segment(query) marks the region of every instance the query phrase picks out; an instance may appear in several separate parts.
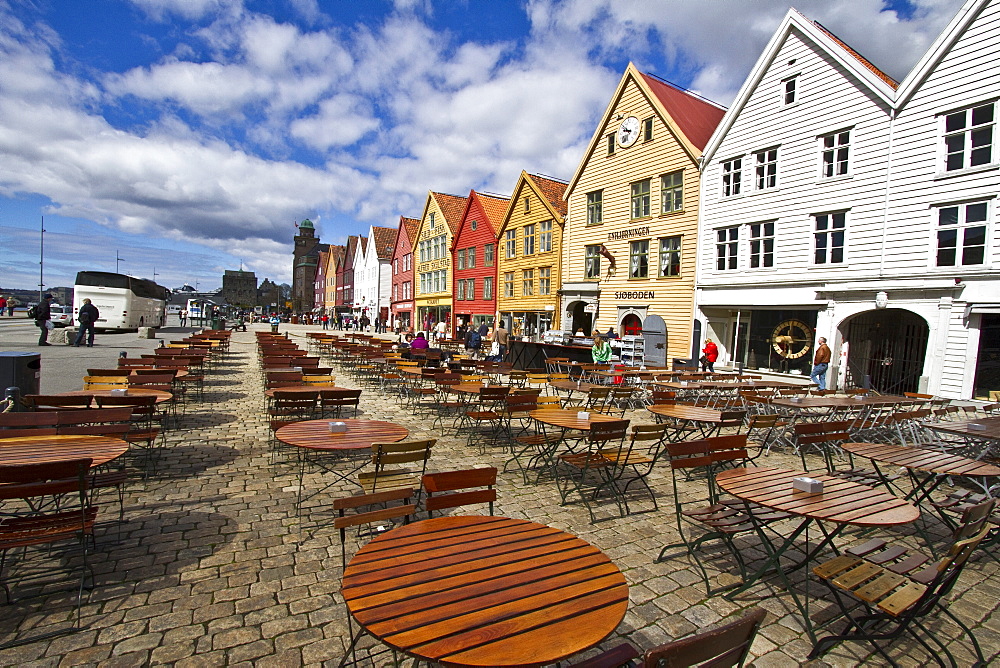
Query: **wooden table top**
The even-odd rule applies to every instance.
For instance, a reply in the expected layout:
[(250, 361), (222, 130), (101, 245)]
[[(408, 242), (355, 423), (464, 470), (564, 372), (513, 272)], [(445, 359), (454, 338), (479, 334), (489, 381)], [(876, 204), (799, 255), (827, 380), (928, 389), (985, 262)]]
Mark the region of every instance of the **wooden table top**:
[[(481, 383), (461, 382), (456, 384), (443, 386), (443, 389), (448, 392), (454, 393), (473, 394), (479, 394), (481, 390), (486, 387)], [(501, 386), (493, 386), (497, 388)]]
[(333, 433), (329, 431), (329, 423), (334, 420), (323, 419), (296, 422), (279, 428), (275, 433), (277, 439), (284, 443), (309, 450), (324, 451), (335, 451), (369, 449), (373, 443), (396, 442), (406, 438), (409, 434), (408, 429), (392, 422), (372, 420), (351, 419), (337, 420), (346, 423), (348, 427), (347, 432)]
[(265, 391), (265, 396), (273, 399), (276, 392), (296, 394), (302, 394), (317, 393), (321, 390), (343, 390), (350, 389), (333, 385), (296, 385), (292, 386), (272, 388)]
[(788, 397), (783, 397), (772, 399), (771, 404), (788, 408), (853, 408), (860, 407), (918, 403), (919, 401), (900, 396), (885, 395), (864, 397), (858, 396), (844, 396), (828, 395), (826, 396), (809, 396), (792, 398)]
[(621, 418), (593, 412), (589, 413), (590, 417), (586, 420), (582, 420), (577, 417), (578, 410), (544, 409), (530, 411), (529, 415), (540, 422), (565, 429), (584, 430), (589, 430), (592, 423), (617, 421)]
[(92, 466), (98, 466), (113, 460), (126, 452), (129, 446), (126, 441), (110, 437), (83, 435), (51, 435), (10, 438), (0, 438), (0, 465), (16, 465), (88, 458), (93, 460)]
[[(1000, 440), (1000, 416), (992, 416), (970, 421), (930, 422), (926, 423), (926, 427), (936, 430), (965, 436), (976, 439), (981, 439)], [(985, 426), (985, 429), (973, 429), (969, 427), (974, 424)]]
[[(155, 403), (160, 403), (171, 400), (173, 397), (172, 393), (160, 390), (156, 390), (133, 387), (127, 387), (127, 396), (147, 396), (152, 395), (156, 397)], [(87, 396), (96, 397), (115, 397), (111, 389), (106, 390), (87, 390), (69, 391), (60, 393), (56, 393), (48, 396), (74, 396), (83, 397)]]
[(342, 594), (353, 617), (369, 632), (384, 643), (410, 655), (449, 666), (537, 666), (556, 663), (596, 645), (613, 632), (621, 622), (628, 607), (628, 585), (618, 567), (598, 549), (570, 533), (529, 521), (502, 517), (449, 516), (430, 519), (395, 528), (359, 549), (344, 571)]
[[(891, 526), (914, 522), (921, 513), (914, 504), (884, 491), (829, 475), (770, 467), (735, 468), (720, 472), (716, 479), (721, 488), (734, 496), (766, 507), (791, 513), (812, 519), (862, 526)], [(810, 494), (793, 488), (793, 478), (805, 476), (824, 481), (823, 493)]]
[(844, 443), (841, 448), (855, 455), (895, 465), (941, 475), (950, 475), (976, 477), (981, 476), (1000, 476), (1000, 467), (958, 455), (925, 449), (888, 444), (862, 443)]
[(647, 410), (657, 415), (675, 419), (696, 421), (703, 422), (720, 422), (722, 419), (722, 411), (702, 407), (667, 404), (656, 404), (647, 406)]
[(559, 390), (574, 392), (578, 391), (583, 392), (589, 392), (591, 388), (602, 387), (599, 385), (583, 382), (577, 384), (577, 381), (567, 380), (557, 380), (555, 381), (550, 381), (549, 386)]

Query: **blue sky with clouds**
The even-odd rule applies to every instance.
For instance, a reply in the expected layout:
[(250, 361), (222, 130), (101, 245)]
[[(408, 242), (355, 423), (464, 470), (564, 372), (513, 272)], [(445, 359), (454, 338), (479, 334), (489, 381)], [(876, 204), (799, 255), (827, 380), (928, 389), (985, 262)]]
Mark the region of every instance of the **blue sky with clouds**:
[[(508, 193), (521, 170), (570, 178), (627, 62), (728, 105), (790, 5), (786, 0), (250, 0), (0, 0), (0, 288), (37, 286), (40, 225), (45, 220), (45, 284), (69, 285), (78, 269), (115, 270), (117, 252), (120, 270), (176, 287), (184, 282), (217, 288), (223, 270), (246, 266), (263, 279), (290, 280), (293, 221), (311, 218), (325, 242), (337, 243), (373, 224), (395, 226), (400, 215), (419, 216), (428, 189), (464, 195), (472, 188)], [(827, 27), (891, 75), (901, 79), (961, 6), (961, 0), (800, 0), (794, 7)]]

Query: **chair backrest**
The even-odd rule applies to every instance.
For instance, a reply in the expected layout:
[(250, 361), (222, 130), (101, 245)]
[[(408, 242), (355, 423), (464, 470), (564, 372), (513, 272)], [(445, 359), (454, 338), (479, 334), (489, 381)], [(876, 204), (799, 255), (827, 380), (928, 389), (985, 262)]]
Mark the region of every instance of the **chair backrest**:
[[(0, 499), (25, 499), (78, 492), (82, 501), (89, 486), (89, 469), (93, 460), (89, 458), (51, 462), (13, 465), (0, 465)], [(37, 527), (43, 534), (47, 528), (43, 525)]]
[(93, 395), (85, 395), (70, 396), (48, 395), (25, 395), (22, 400), (27, 404), (34, 407), (37, 411), (61, 410), (88, 409), (92, 403), (93, 399)]
[[(413, 488), (400, 488), (391, 490), (353, 496), (334, 500), (333, 507), (337, 514), (334, 520), (334, 527), (340, 531), (342, 566), (346, 566), (346, 529), (353, 527), (360, 527), (401, 518), (406, 524), (416, 512), (416, 504), (408, 502), (417, 495)], [(383, 506), (375, 509), (363, 511), (359, 509), (372, 506)], [(387, 505), (394, 501), (404, 503), (393, 506)], [(370, 536), (378, 530), (365, 534)], [(348, 510), (355, 511), (347, 515)]]
[(173, 382), (175, 378), (175, 373), (164, 373), (134, 375), (128, 378), (128, 384), (131, 386), (145, 386), (149, 385), (170, 386)]
[(616, 420), (612, 421), (593, 422), (590, 426), (588, 440), (592, 443), (606, 443), (617, 440), (623, 440), (626, 436), (630, 420)]
[(117, 375), (111, 376), (101, 376), (89, 375), (84, 377), (84, 389), (101, 389), (124, 388), (129, 384), (129, 377)]
[(747, 614), (735, 621), (712, 630), (706, 631), (648, 650), (643, 657), (644, 668), (693, 666), (697, 665), (715, 668), (725, 668), (744, 665), (751, 645), (766, 615), (765, 610), (753, 607)]
[[(462, 470), (427, 474), (422, 477), (422, 487), (426, 494), (424, 505), (429, 517), (436, 511), (468, 505), (488, 503), (490, 516), (494, 514), (494, 503), (497, 497), (495, 486), (498, 472), (495, 466)], [(453, 492), (446, 494), (441, 492)]]
[(130, 369), (125, 368), (109, 369), (99, 369), (91, 368), (87, 370), (88, 376), (127, 376), (131, 373)]
[(436, 439), (424, 439), (411, 441), (403, 441), (392, 443), (372, 443), (373, 459), (378, 472), (388, 465), (402, 464), (421, 461), (425, 464), (430, 455), (431, 447), (436, 443)]

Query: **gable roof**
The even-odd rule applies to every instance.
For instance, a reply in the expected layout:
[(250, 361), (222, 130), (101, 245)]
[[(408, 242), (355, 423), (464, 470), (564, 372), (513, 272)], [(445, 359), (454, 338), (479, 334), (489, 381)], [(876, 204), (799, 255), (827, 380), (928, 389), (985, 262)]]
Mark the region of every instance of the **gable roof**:
[(343, 265), (345, 269), (349, 268), (353, 268), (353, 265), (359, 238), (357, 235), (349, 235), (346, 246)]
[(437, 203), (440, 210), (448, 225), (450, 232), (454, 235), (457, 231), (467, 204), (467, 198), (443, 193), (432, 192), (431, 195)]
[(969, 28), (973, 22), (991, 2), (991, 0), (967, 0), (963, 6), (901, 83), (897, 91), (896, 103), (897, 109), (906, 105), (914, 94)]
[(716, 128), (702, 155), (702, 166), (710, 160), (776, 58), (782, 46), (793, 31), (797, 31), (824, 53), (850, 73), (868, 90), (889, 107), (893, 105), (895, 94), (895, 82), (826, 29), (794, 9), (790, 8), (745, 80), (732, 104)]
[(485, 217), (485, 222), (495, 238), (508, 206), (510, 199), (506, 197), (478, 192), (471, 189), (469, 195), (466, 199), (467, 203), (462, 213), (458, 227), (453, 236), (451, 249), (454, 250), (474, 204), (478, 203)]
[(567, 188), (567, 182), (536, 174), (532, 174), (522, 171), (522, 177), (533, 184), (535, 189), (543, 200), (560, 218), (564, 219), (567, 212), (567, 201), (562, 197)]
[(371, 226), (371, 234), (374, 240), (375, 249), (378, 259), (383, 260), (387, 260), (391, 258), (395, 243), (398, 230), (394, 228), (381, 227)]
[(403, 254), (412, 252), (412, 243), (418, 232), (421, 220), (417, 219), (400, 216), (400, 222), (393, 249), (393, 256), (396, 255), (401, 243), (406, 243), (406, 248)]
[(653, 76), (642, 73), (630, 62), (623, 75), (597, 126), (585, 152), (563, 194), (564, 199), (568, 197), (603, 137), (603, 132), (610, 121), (612, 113), (621, 100), (629, 82), (634, 82), (646, 99), (670, 130), (677, 141), (693, 162), (697, 162), (708, 139), (726, 111), (724, 107), (672, 85)]

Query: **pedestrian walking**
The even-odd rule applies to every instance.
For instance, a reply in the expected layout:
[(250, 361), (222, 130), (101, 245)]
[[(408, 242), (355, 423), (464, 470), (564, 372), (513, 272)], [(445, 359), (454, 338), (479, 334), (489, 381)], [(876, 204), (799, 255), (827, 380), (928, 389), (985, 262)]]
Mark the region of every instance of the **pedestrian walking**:
[(82, 305), (79, 310), (77, 319), (80, 325), (73, 347), (79, 347), (83, 341), (86, 334), (87, 337), (87, 347), (93, 347), (95, 335), (95, 326), (99, 316), (99, 310), (94, 306), (89, 298), (85, 298)]
[(4, 312), (7, 308), (7, 300), (5, 296), (1, 295), (0, 296), (0, 316), (2, 316)]
[(179, 313), (179, 319), (181, 327), (185, 327), (188, 316), (188, 312), (187, 309), (182, 309)]
[(51, 346), (47, 341), (49, 330), (52, 328), (50, 303), (53, 298), (52, 294), (45, 294), (41, 303), (29, 310), (29, 317), (33, 317), (36, 325), (40, 330), (38, 346)]
[(12, 296), (7, 298), (7, 303), (8, 317), (13, 317), (15, 307), (18, 303), (17, 299)]
[(505, 329), (502, 319), (494, 331), (494, 341), (498, 344), (498, 349), (497, 353), (502, 361), (506, 353), (509, 339), (509, 332)]
[(816, 351), (813, 362), (813, 367), (810, 376), (812, 381), (818, 385), (818, 389), (822, 391), (826, 389), (826, 375), (831, 359), (831, 351), (827, 344), (827, 340), (823, 337), (819, 337)]
[(717, 361), (719, 353), (717, 345), (712, 339), (707, 339), (705, 346), (702, 350), (703, 354), (700, 359), (702, 370), (704, 372), (710, 372), (714, 373), (714, 363)]

